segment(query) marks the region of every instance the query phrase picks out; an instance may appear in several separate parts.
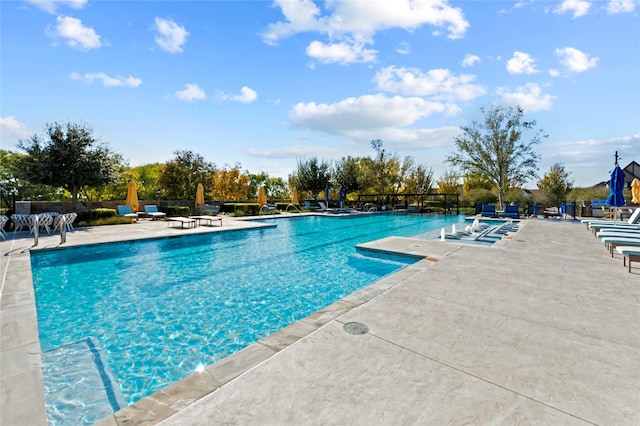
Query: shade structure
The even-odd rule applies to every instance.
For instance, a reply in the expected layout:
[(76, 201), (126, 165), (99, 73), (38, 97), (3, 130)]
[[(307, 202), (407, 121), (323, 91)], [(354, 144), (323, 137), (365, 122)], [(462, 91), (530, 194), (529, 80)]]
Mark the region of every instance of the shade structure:
[(639, 204), (640, 204), (640, 180), (636, 178), (635, 177), (631, 184), (632, 199), (632, 203)]
[(259, 189), (258, 194), (258, 201), (257, 201), (260, 206), (265, 205), (267, 202), (267, 200), (265, 192), (265, 189), (262, 185)]
[(328, 184), (325, 188), (325, 202), (328, 208), (329, 205), (330, 197), (330, 190)]
[(610, 194), (607, 200), (607, 204), (614, 207), (614, 221), (617, 217), (617, 207), (625, 205), (625, 201), (623, 196), (624, 182), (624, 173), (617, 164), (611, 174), (610, 187)]
[(299, 204), (298, 193), (296, 188), (293, 188), (291, 192), (291, 203), (294, 204)]
[(134, 181), (130, 181), (128, 185), (127, 196), (126, 201), (126, 205), (130, 206), (133, 212), (137, 212), (139, 207), (139, 203), (137, 193), (137, 186)]
[(195, 202), (195, 206), (196, 210), (200, 206), (205, 204), (204, 197), (204, 188), (203, 186), (200, 182), (197, 187)]

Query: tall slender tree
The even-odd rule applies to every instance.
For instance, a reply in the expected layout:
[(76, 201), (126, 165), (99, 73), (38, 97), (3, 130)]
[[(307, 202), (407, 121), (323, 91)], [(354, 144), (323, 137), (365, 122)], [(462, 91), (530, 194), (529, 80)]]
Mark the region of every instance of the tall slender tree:
[(330, 172), (331, 166), (329, 162), (325, 161), (320, 161), (315, 156), (307, 160), (298, 161), (297, 168), (295, 175), (295, 183), (298, 190), (307, 191), (316, 202), (319, 195), (330, 182)]
[(524, 184), (528, 178), (536, 177), (539, 155), (532, 149), (544, 138), (548, 136), (540, 129), (527, 141), (523, 141), (523, 132), (533, 130), (536, 125), (536, 121), (524, 121), (522, 107), (506, 108), (502, 106), (492, 106), (488, 111), (482, 109), (484, 116), (484, 124), (473, 121), (471, 125), (461, 127), (462, 133), (454, 139), (458, 151), (448, 156), (447, 161), (453, 165), (459, 167), (464, 174), (469, 173), (492, 182), (497, 189), (500, 206), (504, 206), (503, 192), (508, 188)]

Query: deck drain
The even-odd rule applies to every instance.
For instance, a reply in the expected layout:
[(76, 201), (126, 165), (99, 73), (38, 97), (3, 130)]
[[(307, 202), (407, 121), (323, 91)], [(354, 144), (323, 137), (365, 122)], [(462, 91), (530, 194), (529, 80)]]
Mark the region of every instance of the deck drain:
[(343, 328), (347, 333), (355, 335), (359, 335), (366, 334), (369, 330), (368, 326), (364, 324), (357, 322), (349, 322), (344, 324)]

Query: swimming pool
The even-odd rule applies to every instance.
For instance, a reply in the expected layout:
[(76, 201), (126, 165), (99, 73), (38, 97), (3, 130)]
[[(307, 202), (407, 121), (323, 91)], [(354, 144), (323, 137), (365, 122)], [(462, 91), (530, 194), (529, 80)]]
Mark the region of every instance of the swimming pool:
[[(124, 404), (129, 404), (196, 371), (199, 367), (213, 363), (411, 263), (417, 259), (396, 256), (372, 257), (355, 249), (355, 245), (391, 235), (410, 236), (464, 221), (462, 216), (431, 216), (400, 214), (375, 214), (331, 217), (309, 216), (276, 220), (277, 226), (265, 229), (214, 233), (35, 252), (31, 254), (45, 381), (49, 395), (71, 384), (72, 378), (65, 379), (60, 354), (69, 352), (99, 366), (98, 374), (113, 386), (113, 393), (122, 393)], [(47, 395), (48, 412), (53, 412), (56, 418), (64, 419), (67, 404)], [(113, 409), (119, 405), (117, 395), (108, 395)], [(47, 375), (56, 375), (56, 381), (50, 381)]]

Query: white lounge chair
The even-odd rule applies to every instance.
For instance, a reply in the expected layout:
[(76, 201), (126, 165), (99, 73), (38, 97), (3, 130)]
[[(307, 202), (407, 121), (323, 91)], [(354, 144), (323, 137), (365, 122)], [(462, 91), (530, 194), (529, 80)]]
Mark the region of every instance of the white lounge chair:
[(7, 238), (7, 235), (4, 229), (6, 224), (9, 220), (9, 218), (8, 217), (4, 215), (0, 215), (0, 238), (5, 239)]
[(623, 225), (627, 224), (632, 225), (640, 223), (640, 208), (636, 208), (627, 221), (615, 222), (611, 220), (592, 219), (585, 219), (581, 220), (581, 223), (585, 223), (589, 228), (593, 223), (593, 225), (604, 224), (614, 224)]
[(626, 261), (628, 258), (628, 271), (631, 272), (631, 262), (633, 261), (637, 262), (640, 261), (640, 247), (630, 246), (618, 246), (615, 251), (623, 256), (623, 265), (626, 266)]
[(145, 214), (148, 216), (152, 218), (152, 220), (160, 219), (164, 219), (166, 217), (166, 213), (162, 212), (159, 212), (157, 206), (155, 205), (146, 205), (144, 206)]
[(640, 236), (636, 237), (605, 236), (601, 238), (602, 242), (607, 246), (610, 252), (613, 258), (614, 253), (614, 249), (618, 246), (640, 246)]

